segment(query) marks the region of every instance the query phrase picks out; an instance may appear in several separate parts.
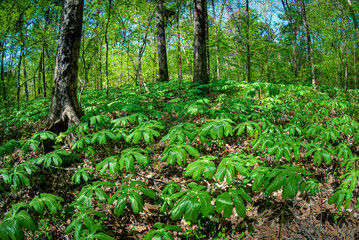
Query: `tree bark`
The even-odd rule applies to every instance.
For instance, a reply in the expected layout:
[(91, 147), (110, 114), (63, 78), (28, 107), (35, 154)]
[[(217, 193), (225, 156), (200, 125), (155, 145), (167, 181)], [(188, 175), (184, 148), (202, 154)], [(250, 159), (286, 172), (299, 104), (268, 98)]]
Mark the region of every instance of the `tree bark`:
[(249, 32), (250, 28), (249, 17), (249, 0), (246, 0), (246, 22), (247, 28), (246, 35), (247, 45), (246, 43), (247, 59), (247, 82), (251, 82), (251, 71), (250, 54), (251, 56), (250, 49), (250, 43)]
[(47, 124), (47, 129), (56, 132), (62, 132), (72, 125), (78, 125), (81, 123), (80, 118), (83, 114), (77, 99), (78, 64), (79, 53), (81, 41), (81, 37), (83, 13), (84, 0), (66, 0), (64, 5), (63, 16), (61, 27), (54, 74), (53, 88), (50, 109)]
[(220, 78), (219, 61), (219, 56), (218, 39), (218, 33), (216, 21), (216, 14), (214, 0), (212, 0), (213, 15), (215, 31), (215, 41), (216, 57), (216, 68), (217, 80), (221, 79)]
[(25, 98), (27, 102), (29, 99), (29, 94), (28, 89), (27, 78), (26, 63), (26, 56), (24, 51), (23, 62), (23, 74), (25, 82), (24, 83)]
[(41, 63), (39, 64), (41, 64), (40, 68), (41, 68), (42, 75), (43, 91), (43, 97), (46, 97), (47, 95), (46, 88), (46, 84), (45, 67), (45, 60), (44, 62), (45, 54), (44, 43), (43, 41), (42, 45), (41, 60), (40, 58)]
[(176, 33), (177, 40), (178, 50), (177, 48), (178, 54), (178, 78), (179, 82), (182, 82), (182, 60), (181, 51), (180, 34), (179, 28), (180, 10), (180, 2), (181, 1), (177, 0), (177, 8), (176, 25), (177, 30)]
[(4, 66), (5, 50), (5, 43), (6, 42), (2, 43), (1, 50), (2, 50), (1, 65), (0, 75), (1, 81), (3, 94), (3, 98), (4, 102), (7, 100), (6, 96), (6, 92), (5, 75)]
[(204, 14), (205, 9), (206, 0), (194, 0), (194, 9), (195, 7), (194, 16), (194, 57), (193, 64), (194, 68), (193, 75), (193, 82), (201, 84), (209, 84), (209, 78), (207, 68), (207, 56), (206, 52), (207, 48), (206, 39), (206, 35), (205, 12)]
[(157, 80), (157, 82), (165, 82), (169, 80), (168, 73), (167, 57), (166, 48), (166, 44), (165, 27), (165, 23), (163, 9), (163, 0), (160, 0), (157, 5), (156, 8), (156, 17), (157, 39), (158, 58), (159, 72), (159, 76)]
[(106, 53), (106, 61), (105, 65), (106, 79), (106, 96), (110, 95), (109, 94), (109, 83), (108, 66), (108, 53), (109, 49), (108, 42), (108, 28), (111, 16), (111, 8), (112, 0), (109, 0), (108, 15), (108, 17), (106, 25), (105, 35)]
[(311, 36), (309, 26), (307, 21), (305, 4), (303, 0), (300, 0), (300, 9), (302, 13), (302, 18), (304, 26), (305, 32), (307, 39), (308, 50), (308, 54), (310, 58), (312, 81), (311, 79), (313, 87), (315, 89), (317, 84), (316, 79), (314, 65), (314, 54), (311, 40)]

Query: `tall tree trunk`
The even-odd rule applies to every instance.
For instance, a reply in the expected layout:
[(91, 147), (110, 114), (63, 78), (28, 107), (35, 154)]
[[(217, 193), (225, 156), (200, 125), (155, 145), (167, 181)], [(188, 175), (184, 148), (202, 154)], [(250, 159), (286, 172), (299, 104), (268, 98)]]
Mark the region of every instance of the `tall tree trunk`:
[(250, 29), (249, 14), (249, 0), (246, 0), (246, 23), (247, 27), (246, 32), (246, 38), (247, 42), (246, 46), (247, 58), (246, 66), (247, 64), (247, 81), (250, 82), (251, 82), (251, 71), (250, 54), (251, 56), (250, 49), (250, 40), (249, 33)]
[(205, 9), (206, 0), (194, 0), (194, 45), (193, 47), (194, 51), (194, 57), (193, 64), (194, 68), (193, 75), (193, 82), (201, 84), (209, 84), (209, 77), (207, 69), (207, 56), (206, 52), (207, 48), (206, 39), (206, 33), (205, 12), (204, 14)]
[(22, 43), (21, 47), (21, 51), (18, 65), (18, 74), (17, 78), (18, 76), (17, 87), (17, 109), (19, 112), (20, 104), (20, 99), (21, 83), (20, 81), (21, 77), (21, 66), (23, 54), (23, 49), (24, 47)]
[(3, 97), (4, 103), (7, 99), (6, 92), (5, 75), (4, 66), (5, 50), (5, 44), (6, 46), (5, 41), (1, 47), (2, 53), (1, 62), (1, 66), (0, 75), (2, 87), (3, 95)]
[(207, 0), (204, 0), (204, 12), (205, 30), (205, 35), (206, 49), (206, 53), (207, 69), (207, 73), (210, 78), (210, 55), (208, 41), (209, 43), (209, 32), (208, 17), (208, 13)]
[(292, 50), (293, 58), (292, 56), (293, 62), (293, 70), (295, 78), (296, 80), (298, 76), (297, 55), (296, 52), (296, 30), (294, 27), (292, 16), (289, 8), (290, 8), (287, 1), (281, 0), (283, 6), (284, 12), (288, 15), (289, 19), (290, 28), (291, 28), (293, 36), (292, 43)]
[(84, 114), (78, 102), (77, 95), (78, 69), (78, 62), (81, 39), (83, 12), (84, 0), (66, 0), (64, 6), (63, 15), (58, 46), (54, 75), (53, 88), (50, 109), (47, 124), (47, 129), (57, 132), (62, 132), (72, 125), (77, 125), (81, 124), (80, 117)]
[(317, 84), (316, 79), (314, 65), (314, 54), (311, 39), (311, 35), (309, 27), (307, 20), (306, 11), (304, 0), (300, 0), (300, 8), (302, 15), (302, 19), (304, 26), (305, 32), (307, 39), (308, 51), (308, 55), (310, 59), (311, 69), (311, 75), (313, 88), (315, 89)]
[(109, 83), (108, 66), (108, 53), (109, 49), (108, 42), (108, 28), (111, 16), (111, 8), (112, 0), (109, 0), (108, 15), (107, 23), (106, 24), (105, 35), (106, 53), (105, 71), (106, 73), (106, 96), (110, 95), (109, 94)]
[(99, 74), (100, 78), (99, 79), (100, 83), (100, 87), (101, 91), (103, 88), (102, 73), (102, 40), (100, 40), (99, 53)]
[(45, 68), (45, 64), (44, 57), (45, 59), (45, 54), (44, 41), (42, 44), (41, 61), (42, 76), (43, 90), (43, 97), (46, 97), (47, 96), (46, 83)]
[(27, 78), (26, 63), (25, 53), (24, 52), (23, 61), (23, 76), (25, 81), (24, 84), (25, 98), (27, 102), (29, 99), (29, 94), (28, 89)]
[(178, 54), (178, 78), (179, 82), (182, 82), (182, 62), (181, 51), (180, 34), (179, 26), (180, 12), (180, 2), (181, 1), (177, 0), (177, 9), (176, 24), (177, 32), (176, 30), (177, 44), (178, 50), (177, 48)]
[(354, 75), (354, 88), (357, 89), (357, 77), (356, 62), (356, 47), (354, 44), (353, 59)]
[(156, 17), (157, 39), (158, 58), (159, 72), (159, 78), (156, 80), (159, 82), (164, 82), (168, 81), (169, 77), (168, 76), (168, 70), (167, 59), (166, 46), (165, 25), (163, 5), (163, 0), (160, 0), (157, 5), (156, 8)]
[(180, 39), (180, 44), (184, 54), (187, 64), (189, 69), (190, 75), (191, 80), (193, 81), (192, 67), (190, 63), (187, 55), (186, 52), (185, 48), (182, 43)]
[(218, 39), (218, 33), (216, 21), (216, 14), (214, 0), (212, 0), (213, 17), (214, 21), (215, 33), (215, 41), (216, 57), (216, 68), (217, 80), (221, 79), (220, 78), (219, 61), (219, 56)]
[(343, 10), (338, 7), (340, 11), (340, 15), (342, 31), (342, 37), (344, 40), (344, 47), (343, 45), (344, 51), (344, 91), (347, 91), (348, 87), (348, 69), (347, 44), (347, 38), (345, 34), (346, 30), (346, 27), (344, 21), (345, 16), (344, 15)]

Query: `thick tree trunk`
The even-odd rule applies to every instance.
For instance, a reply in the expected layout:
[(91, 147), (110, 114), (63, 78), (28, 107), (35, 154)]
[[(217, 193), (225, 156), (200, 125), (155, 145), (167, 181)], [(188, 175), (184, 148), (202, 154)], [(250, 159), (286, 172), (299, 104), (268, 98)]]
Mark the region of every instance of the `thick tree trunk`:
[(167, 57), (166, 48), (166, 44), (165, 27), (165, 23), (163, 9), (163, 0), (160, 0), (157, 5), (156, 8), (156, 17), (157, 39), (158, 58), (159, 72), (159, 76), (157, 80), (157, 82), (165, 82), (169, 80), (168, 73)]
[(67, 128), (73, 125), (78, 125), (81, 123), (80, 118), (83, 114), (77, 99), (78, 64), (79, 53), (81, 41), (82, 20), (84, 0), (66, 0), (64, 6), (62, 23), (60, 33), (54, 76), (52, 96), (50, 109), (47, 124), (47, 129), (56, 132), (66, 131)]
[(193, 82), (201, 84), (209, 84), (209, 78), (207, 68), (207, 56), (206, 52), (207, 48), (206, 39), (206, 33), (205, 12), (204, 14), (205, 9), (206, 0), (194, 0), (194, 5), (195, 9), (194, 14), (194, 58), (193, 63), (194, 67), (193, 76)]

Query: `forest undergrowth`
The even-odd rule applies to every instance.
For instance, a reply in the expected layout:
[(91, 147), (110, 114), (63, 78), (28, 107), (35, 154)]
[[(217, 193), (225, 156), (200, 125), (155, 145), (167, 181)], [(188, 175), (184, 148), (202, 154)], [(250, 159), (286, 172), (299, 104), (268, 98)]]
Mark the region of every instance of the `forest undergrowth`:
[[(173, 81), (149, 85), (150, 93), (141, 93), (139, 87), (127, 85), (111, 91), (107, 98), (104, 90), (90, 90), (83, 93), (81, 100), (85, 114), (81, 125), (70, 127), (66, 132), (57, 134), (44, 130), (50, 99), (40, 98), (23, 103), (19, 111), (14, 108), (1, 108), (0, 113), (0, 157), (0, 239), (168, 239), (359, 239), (358, 184), (359, 122), (359, 90), (344, 91), (331, 87), (320, 87), (314, 91), (312, 87), (295, 84), (245, 83), (223, 80), (203, 86)], [(77, 141), (71, 144), (69, 136), (77, 136)]]

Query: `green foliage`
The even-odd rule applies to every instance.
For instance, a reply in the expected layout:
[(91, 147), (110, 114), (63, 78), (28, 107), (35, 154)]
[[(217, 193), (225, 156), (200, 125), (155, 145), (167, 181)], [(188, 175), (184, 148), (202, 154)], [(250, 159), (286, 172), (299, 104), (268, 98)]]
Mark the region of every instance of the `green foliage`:
[(309, 178), (311, 179), (308, 179), (300, 185), (300, 191), (303, 192), (308, 192), (313, 196), (317, 193), (318, 193), (320, 188), (319, 183), (319, 181), (313, 178)]
[[(66, 233), (70, 233), (74, 229), (74, 233), (75, 239), (80, 239), (81, 233), (84, 229), (86, 225), (86, 227), (90, 227), (91, 225), (95, 225), (95, 221), (94, 220), (90, 215), (94, 215), (100, 217), (105, 217), (105, 214), (101, 212), (93, 210), (94, 209), (87, 209), (83, 206), (77, 206), (77, 207), (79, 211), (73, 214), (73, 220), (70, 224), (65, 230)], [(83, 224), (84, 222), (85, 226)]]
[(6, 155), (10, 155), (10, 154), (14, 153), (15, 149), (15, 147), (19, 146), (18, 145), (18, 142), (16, 140), (12, 139), (11, 140), (7, 142), (7, 143), (0, 146), (0, 156), (2, 156), (6, 154)]
[(78, 204), (83, 204), (86, 208), (90, 208), (93, 203), (92, 199), (94, 194), (96, 200), (103, 201), (101, 202), (106, 202), (109, 197), (102, 187), (113, 187), (115, 183), (109, 182), (103, 182), (97, 181), (83, 187), (81, 191), (77, 197), (76, 202)]
[(134, 160), (138, 161), (139, 163), (143, 165), (147, 165), (149, 162), (150, 161), (147, 155), (147, 151), (143, 149), (137, 148), (129, 148), (127, 149), (126, 149), (121, 152), (121, 156), (119, 162), (120, 166), (120, 170), (122, 170), (125, 166), (126, 171), (130, 172), (134, 172)]
[(54, 151), (47, 154), (43, 156), (38, 157), (31, 160), (36, 164), (39, 165), (44, 164), (42, 165), (46, 168), (48, 168), (53, 164), (57, 166), (61, 165), (63, 162), (63, 157), (65, 156), (69, 156), (70, 154), (70, 153), (66, 151), (61, 149), (58, 149)]
[[(230, 185), (234, 182), (236, 173), (236, 171), (247, 178), (249, 175), (248, 165), (247, 164), (250, 157), (247, 156), (243, 154), (231, 154), (224, 157), (218, 167), (215, 176), (216, 179), (220, 181), (224, 181), (223, 180), (226, 175), (226, 182)], [(253, 164), (255, 163), (254, 161)]]
[(299, 124), (295, 123), (289, 123), (283, 131), (284, 132), (290, 132), (288, 133), (292, 136), (302, 136), (304, 132), (304, 131)]
[(138, 144), (142, 138), (143, 138), (146, 143), (153, 143), (154, 141), (154, 137), (159, 137), (160, 135), (159, 131), (155, 130), (156, 129), (163, 129), (164, 127), (162, 123), (158, 121), (151, 120), (151, 121), (144, 122), (142, 123), (138, 126), (132, 129), (130, 133), (125, 139), (127, 142), (131, 142), (134, 144)]
[(32, 137), (32, 139), (37, 140), (55, 140), (55, 139), (57, 136), (58, 135), (54, 133), (49, 131), (42, 131), (44, 132), (39, 132), (34, 134)]
[(207, 113), (208, 109), (204, 104), (195, 102), (196, 103), (189, 104), (185, 109), (185, 110), (186, 115), (194, 116), (203, 115)]
[(172, 127), (168, 132), (161, 140), (161, 141), (165, 141), (170, 140), (169, 143), (170, 144), (177, 143), (175, 142), (179, 142), (181, 143), (186, 141), (186, 137), (190, 138), (188, 139), (193, 141), (197, 134), (197, 127), (195, 124), (185, 122), (187, 123), (180, 123)]
[(209, 194), (206, 190), (205, 186), (198, 185), (192, 182), (187, 185), (191, 188), (190, 189), (174, 194), (171, 197), (173, 201), (178, 201), (174, 207), (171, 212), (171, 220), (177, 220), (183, 216), (186, 221), (190, 221), (195, 222), (198, 218), (200, 214), (205, 217), (214, 212), (214, 207), (211, 203), (211, 198)]
[(357, 185), (359, 177), (359, 170), (353, 170), (349, 172), (339, 177), (341, 178), (339, 179), (344, 179), (340, 186), (336, 189), (333, 195), (329, 200), (328, 203), (331, 204), (335, 203), (335, 206), (338, 210), (342, 205), (344, 202), (344, 208), (347, 209), (349, 208), (354, 191), (357, 187)]
[(110, 122), (111, 118), (109, 116), (105, 115), (96, 115), (90, 118), (90, 126), (93, 126), (95, 130), (96, 131), (97, 131), (102, 128), (106, 128), (106, 127)]
[(87, 224), (90, 225), (89, 228), (90, 229), (86, 229), (81, 232), (81, 233), (83, 236), (78, 239), (80, 240), (114, 240), (116, 239), (103, 232), (103, 228), (102, 226), (98, 224)]
[(91, 143), (94, 144), (99, 143), (97, 144), (103, 145), (107, 144), (107, 143), (109, 139), (116, 140), (117, 140), (117, 136), (116, 135), (112, 130), (105, 129), (100, 131), (99, 131), (92, 134), (92, 136)]
[(19, 188), (21, 185), (30, 186), (30, 181), (29, 177), (32, 173), (33, 172), (37, 170), (37, 167), (30, 162), (26, 162), (21, 164), (20, 164), (12, 168), (6, 168), (0, 169), (0, 173), (5, 183), (11, 185), (15, 190)]
[(335, 147), (335, 151), (338, 155), (338, 159), (339, 159), (343, 158), (341, 159), (346, 160), (349, 158), (353, 157), (353, 155), (348, 144), (344, 142), (342, 143), (341, 143)]
[(318, 166), (322, 163), (323, 159), (327, 164), (331, 164), (332, 160), (332, 155), (336, 154), (335, 153), (334, 150), (330, 147), (326, 147), (322, 146), (319, 144), (309, 144), (305, 146), (308, 150), (305, 155), (305, 157), (307, 157), (314, 154), (313, 160), (314, 164), (317, 164)]
[(105, 174), (108, 169), (110, 172), (110, 173), (114, 174), (116, 173), (119, 166), (119, 163), (118, 163), (120, 159), (119, 156), (112, 156), (108, 157), (96, 165), (96, 169), (97, 171), (100, 170), (100, 174), (103, 175)]
[(309, 175), (307, 171), (297, 166), (293, 165), (284, 165), (277, 167), (270, 171), (268, 168), (255, 169), (253, 174), (255, 179), (252, 186), (253, 190), (259, 190), (263, 183), (266, 190), (268, 194), (270, 194), (282, 188), (282, 199), (288, 198), (293, 199), (297, 193), (299, 185), (304, 175), (304, 174)]
[(185, 177), (192, 176), (195, 181), (197, 181), (201, 179), (202, 174), (204, 174), (204, 178), (209, 179), (213, 177), (216, 170), (215, 164), (214, 161), (219, 157), (211, 156), (202, 156), (197, 160), (193, 162), (188, 165), (185, 173)]
[(40, 198), (39, 196), (35, 196), (29, 204), (33, 209), (41, 215), (43, 215), (45, 210), (45, 206), (46, 206), (49, 212), (56, 215), (57, 211), (62, 211), (62, 207), (60, 203), (58, 202), (63, 202), (64, 200), (63, 198), (56, 196), (52, 194), (46, 193), (40, 193)]
[(145, 115), (141, 113), (135, 113), (128, 116), (118, 118), (111, 121), (111, 123), (115, 126), (113, 127), (118, 127), (120, 126), (125, 127), (129, 125), (130, 124), (137, 124), (137, 125), (149, 120), (149, 118)]
[(94, 173), (93, 172), (95, 171), (92, 169), (87, 167), (83, 167), (76, 170), (76, 171), (72, 176), (71, 178), (72, 182), (76, 184), (80, 184), (82, 181), (82, 180), (87, 183), (90, 179), (91, 178), (88, 172)]
[(176, 162), (177, 162), (177, 164), (181, 166), (181, 165), (186, 164), (188, 154), (189, 154), (194, 157), (199, 157), (200, 155), (198, 151), (195, 148), (188, 144), (182, 143), (176, 143), (178, 144), (174, 144), (167, 146), (163, 153), (163, 158), (162, 156), (161, 161), (167, 161), (167, 164), (172, 165)]
[(28, 153), (30, 148), (30, 147), (35, 151), (39, 150), (39, 147), (40, 141), (35, 139), (27, 139), (29, 140), (24, 140), (20, 141), (21, 149), (21, 150), (23, 154), (24, 155)]
[(162, 194), (166, 194), (166, 193), (170, 195), (173, 195), (177, 189), (178, 193), (181, 189), (178, 183), (171, 181), (173, 182), (168, 182), (162, 191)]
[(12, 205), (11, 209), (4, 217), (0, 225), (0, 238), (6, 240), (21, 240), (25, 239), (25, 236), (22, 228), (32, 231), (38, 230), (38, 225), (34, 218), (30, 215), (28, 211), (23, 209), (32, 209), (26, 202), (22, 202), (17, 204)]
[(221, 139), (225, 136), (226, 137), (233, 134), (233, 129), (231, 124), (235, 124), (234, 123), (231, 119), (214, 119), (216, 120), (211, 120), (206, 122), (201, 128), (200, 133), (199, 131), (199, 136), (202, 141), (206, 139), (207, 136), (210, 136), (213, 140), (218, 139), (216, 138)]
[(144, 240), (158, 239), (169, 240), (173, 240), (174, 238), (171, 233), (167, 232), (170, 231), (175, 231), (179, 232), (182, 231), (181, 227), (173, 225), (166, 225), (163, 223), (157, 223), (153, 225), (158, 229), (153, 229), (149, 231), (149, 232), (144, 238)]
[(120, 185), (118, 190), (108, 199), (108, 203), (111, 204), (116, 200), (118, 200), (114, 209), (114, 213), (118, 216), (122, 214), (125, 208), (127, 201), (129, 201), (132, 209), (134, 213), (138, 213), (143, 211), (143, 207), (144, 203), (142, 196), (137, 192), (139, 192), (151, 198), (156, 198), (156, 193), (153, 191), (149, 189), (144, 188), (145, 183), (144, 183), (140, 181), (131, 181), (129, 185), (125, 185), (125, 184)]
[(223, 210), (223, 218), (227, 218), (231, 216), (233, 211), (233, 208), (235, 208), (238, 215), (239, 216), (243, 218), (246, 216), (246, 208), (244, 204), (243, 199), (247, 201), (252, 202), (251, 198), (243, 187), (238, 187), (240, 188), (229, 188), (228, 191), (223, 193), (216, 198), (216, 209), (217, 213), (221, 213)]
[(252, 136), (257, 135), (261, 132), (261, 128), (258, 123), (252, 121), (248, 121), (246, 122), (242, 122), (235, 127), (234, 131), (238, 130), (237, 131), (237, 135), (239, 136), (243, 135), (243, 134), (245, 131), (248, 137), (248, 135)]

